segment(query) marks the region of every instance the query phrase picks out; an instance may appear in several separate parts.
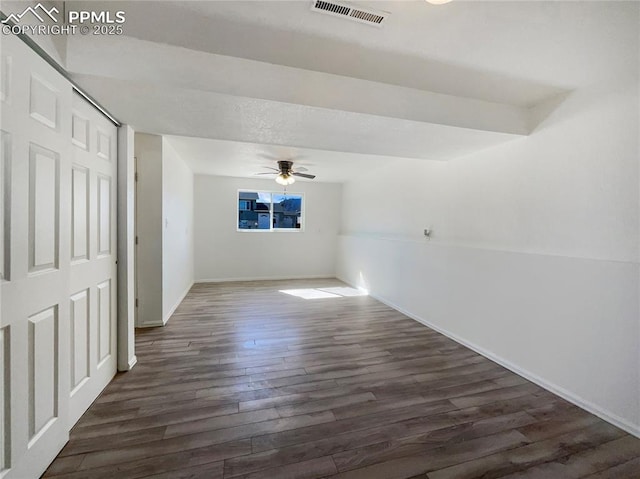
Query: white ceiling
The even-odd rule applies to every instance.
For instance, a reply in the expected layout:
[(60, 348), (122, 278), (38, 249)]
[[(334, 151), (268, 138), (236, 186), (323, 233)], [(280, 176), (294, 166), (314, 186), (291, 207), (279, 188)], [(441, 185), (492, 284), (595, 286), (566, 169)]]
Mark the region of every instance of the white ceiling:
[[(540, 117), (537, 105), (558, 105), (573, 89), (616, 78), (628, 62), (638, 58), (600, 54), (607, 51), (631, 51), (616, 42), (634, 42), (638, 8), (620, 2), (473, 2), (456, 0), (440, 7), (422, 1), (352, 2), (391, 13), (381, 29), (311, 11), (311, 0), (287, 1), (234, 1), (66, 2), (67, 8), (126, 11), (125, 35), (112, 37), (70, 36), (65, 47), (55, 46), (73, 77), (122, 121), (140, 131), (173, 136), (171, 141), (197, 172), (242, 176), (253, 173), (259, 153), (298, 152), (313, 162), (320, 181), (346, 181), (364, 166), (372, 168), (401, 157), (435, 160), (445, 160), (524, 137), (534, 130)], [(630, 35), (608, 35), (614, 29)]]
[[(126, 34), (139, 38), (209, 52), (423, 89), (508, 103), (532, 104), (563, 89), (571, 89), (604, 75), (614, 79), (617, 71), (636, 58), (611, 54), (606, 68), (593, 58), (607, 58), (602, 53), (617, 51), (631, 43), (637, 43), (636, 32), (628, 26), (638, 17), (635, 6), (605, 1), (482, 1), (454, 0), (447, 5), (434, 6), (422, 0), (358, 1), (349, 3), (391, 12), (382, 29), (310, 11), (311, 0), (277, 1), (235, 1), (135, 2), (123, 2), (128, 13)], [(613, 31), (626, 31), (629, 36), (608, 34)]]
[[(307, 173), (317, 175), (314, 181), (336, 183), (346, 181), (370, 170), (398, 160), (398, 158), (319, 150), (265, 145), (222, 140), (169, 136), (168, 141), (182, 158), (186, 159), (195, 174), (209, 174), (225, 176), (243, 177), (252, 176), (256, 173), (268, 172), (267, 167), (277, 167), (277, 160), (292, 160), (296, 168), (305, 167)], [(297, 178), (298, 181), (312, 181), (302, 178)], [(272, 178), (267, 175), (262, 178)]]

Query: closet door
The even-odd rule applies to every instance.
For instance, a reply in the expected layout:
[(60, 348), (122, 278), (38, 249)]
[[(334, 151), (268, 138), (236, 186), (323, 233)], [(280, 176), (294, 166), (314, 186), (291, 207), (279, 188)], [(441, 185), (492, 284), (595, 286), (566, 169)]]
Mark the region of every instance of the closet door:
[[(91, 112), (75, 97), (69, 82), (16, 37), (7, 35), (2, 38), (0, 77), (2, 203), (0, 274), (0, 361), (2, 365), (0, 416), (3, 442), (0, 452), (0, 469), (3, 479), (39, 477), (67, 441), (70, 428), (115, 372), (115, 152), (115, 128), (102, 123), (97, 112)], [(78, 156), (82, 125), (76, 118), (86, 119), (86, 142), (96, 142), (92, 160)]]
[(70, 331), (70, 396), (69, 419), (70, 427), (75, 423), (114, 376), (117, 366), (116, 343), (116, 275), (116, 197), (117, 166), (116, 151), (117, 130), (114, 125), (78, 94), (74, 92), (72, 102), (71, 202)]

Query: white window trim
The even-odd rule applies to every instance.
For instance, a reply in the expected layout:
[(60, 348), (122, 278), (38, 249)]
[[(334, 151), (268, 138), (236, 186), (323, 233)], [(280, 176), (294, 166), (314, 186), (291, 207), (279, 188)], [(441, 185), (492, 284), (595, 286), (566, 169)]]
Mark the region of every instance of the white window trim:
[(279, 191), (255, 189), (251, 188), (241, 188), (237, 190), (236, 197), (235, 216), (236, 232), (241, 233), (303, 233), (305, 229), (306, 219), (306, 198), (304, 193), (300, 192), (291, 192), (287, 191), (286, 195), (297, 196), (302, 197), (301, 214), (301, 223), (300, 228), (273, 228), (273, 201), (272, 199), (269, 212), (270, 218), (270, 229), (243, 229), (239, 228), (238, 219), (239, 211), (246, 211), (244, 210), (239, 210), (240, 192), (244, 192), (267, 193), (271, 195), (281, 195), (285, 194), (284, 192)]

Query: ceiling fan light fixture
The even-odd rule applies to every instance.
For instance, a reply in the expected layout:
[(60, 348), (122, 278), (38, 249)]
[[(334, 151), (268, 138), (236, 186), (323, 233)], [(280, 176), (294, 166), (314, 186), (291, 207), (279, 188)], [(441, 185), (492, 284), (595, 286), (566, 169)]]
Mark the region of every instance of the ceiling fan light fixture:
[(276, 182), (281, 185), (285, 186), (293, 184), (295, 182), (295, 178), (292, 175), (280, 173), (275, 179)]

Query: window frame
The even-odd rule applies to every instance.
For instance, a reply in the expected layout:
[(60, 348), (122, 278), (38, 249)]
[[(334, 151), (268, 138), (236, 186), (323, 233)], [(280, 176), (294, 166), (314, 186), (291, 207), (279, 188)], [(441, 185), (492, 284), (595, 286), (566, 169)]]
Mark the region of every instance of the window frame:
[[(302, 192), (286, 192), (269, 190), (246, 188), (239, 188), (236, 193), (236, 203), (235, 214), (236, 232), (243, 233), (303, 233), (305, 229), (306, 219), (306, 195)], [(241, 192), (260, 193), (269, 194), (270, 196), (269, 220), (270, 228), (268, 229), (261, 229), (257, 228), (251, 229), (241, 229), (239, 226), (239, 212), (248, 210), (241, 210), (239, 205)], [(273, 195), (286, 195), (301, 197), (302, 201), (300, 212), (300, 228), (274, 228), (273, 226), (274, 210)]]

